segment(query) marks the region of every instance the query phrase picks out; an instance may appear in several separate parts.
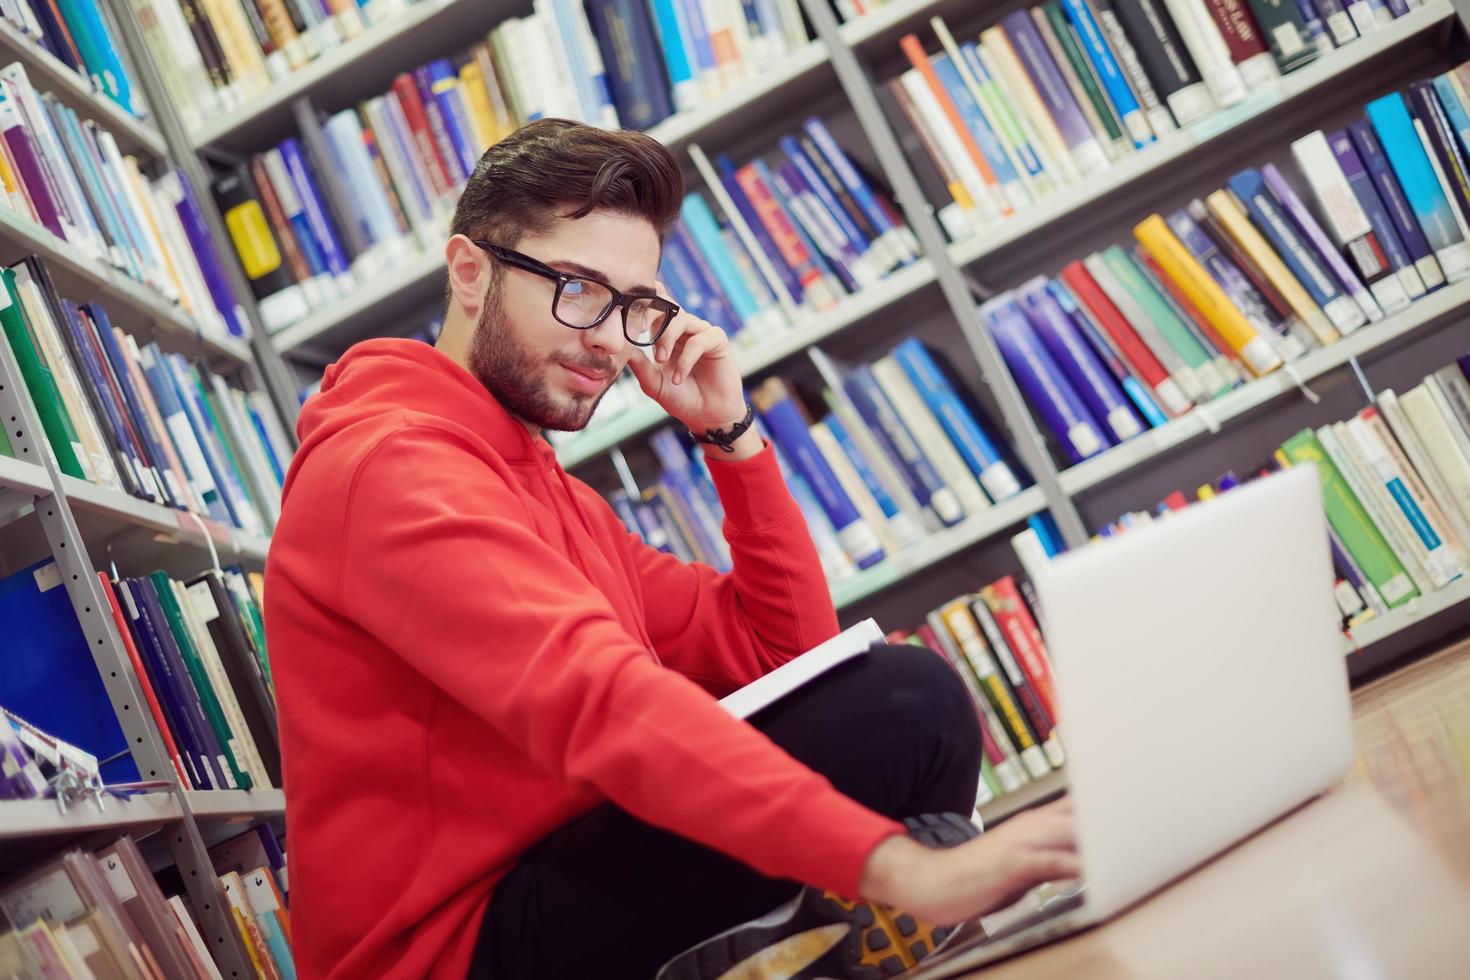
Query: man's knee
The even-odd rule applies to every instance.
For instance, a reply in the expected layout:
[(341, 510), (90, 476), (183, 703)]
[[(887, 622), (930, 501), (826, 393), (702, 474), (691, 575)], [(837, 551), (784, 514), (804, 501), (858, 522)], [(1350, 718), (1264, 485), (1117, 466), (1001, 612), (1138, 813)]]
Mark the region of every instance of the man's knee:
[(928, 648), (905, 644), (875, 644), (867, 654), (865, 667), (866, 685), (875, 702), (874, 707), (887, 716), (891, 723), (906, 723), (934, 730), (956, 738), (972, 739), (978, 744), (980, 735), (975, 705), (965, 685), (946, 659)]

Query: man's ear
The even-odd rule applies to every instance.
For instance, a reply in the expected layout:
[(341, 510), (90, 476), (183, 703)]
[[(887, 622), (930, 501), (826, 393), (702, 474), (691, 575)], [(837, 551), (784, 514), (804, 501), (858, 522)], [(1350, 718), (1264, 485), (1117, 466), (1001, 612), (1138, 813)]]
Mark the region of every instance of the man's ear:
[(458, 305), (470, 322), (478, 320), (484, 302), (492, 272), (488, 254), (464, 235), (456, 234), (449, 239), (445, 248), (449, 292), (453, 304)]

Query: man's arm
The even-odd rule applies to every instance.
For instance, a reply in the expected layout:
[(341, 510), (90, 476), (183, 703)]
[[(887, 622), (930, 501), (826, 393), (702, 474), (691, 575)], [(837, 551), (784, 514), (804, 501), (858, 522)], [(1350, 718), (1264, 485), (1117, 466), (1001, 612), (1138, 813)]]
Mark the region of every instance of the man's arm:
[(823, 570), (805, 520), (790, 495), (770, 448), (752, 430), (736, 441), (737, 455), (710, 449), (705, 455), (725, 512), (723, 532), (731, 550), (732, 570), (723, 575), (702, 564), (689, 565), (636, 541), (632, 545), (644, 600), (646, 622), (655, 651), (663, 662), (720, 695), (752, 681), (835, 634), (839, 628)]
[[(412, 425), (386, 438), (352, 476), (346, 511), (337, 600), (348, 615), (432, 682), (507, 737), (537, 765), (561, 782), (590, 784), (636, 817), (741, 859), (766, 875), (788, 877), (855, 896), (866, 856), (899, 826), (843, 796), (752, 728), (729, 715), (697, 684), (656, 663), (581, 571), (524, 523), (522, 503), (448, 433)], [(357, 492), (357, 487), (390, 480), (396, 489), (392, 497)]]

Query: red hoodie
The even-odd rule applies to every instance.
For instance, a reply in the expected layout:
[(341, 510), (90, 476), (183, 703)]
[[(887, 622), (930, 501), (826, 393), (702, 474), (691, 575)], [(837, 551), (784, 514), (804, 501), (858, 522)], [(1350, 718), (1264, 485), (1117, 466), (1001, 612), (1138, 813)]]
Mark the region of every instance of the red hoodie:
[(660, 554), (629, 534), (600, 495), (559, 468), (550, 447), (510, 417), (471, 375), (432, 347), (407, 340), (374, 340), (356, 345), (326, 372), (321, 392), (306, 403), (267, 569), (267, 638), (280, 702), (296, 959), (300, 977), (463, 977), (493, 885), (530, 844), (604, 801), (747, 862), (762, 872), (855, 895), (863, 862), (877, 842), (901, 827), (849, 800), (714, 700), (836, 633), (837, 623), (817, 555), (770, 450), (740, 463), (709, 462), (725, 512), (734, 570), (725, 575)]

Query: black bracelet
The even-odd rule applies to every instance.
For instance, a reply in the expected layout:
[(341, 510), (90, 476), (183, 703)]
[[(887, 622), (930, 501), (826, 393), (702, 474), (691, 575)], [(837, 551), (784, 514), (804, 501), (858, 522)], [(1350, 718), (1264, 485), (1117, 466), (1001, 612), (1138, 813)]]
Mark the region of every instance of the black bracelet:
[(754, 407), (748, 406), (744, 418), (727, 429), (714, 428), (701, 435), (689, 430), (689, 435), (698, 443), (715, 445), (727, 453), (733, 453), (733, 443), (750, 428), (754, 421)]

